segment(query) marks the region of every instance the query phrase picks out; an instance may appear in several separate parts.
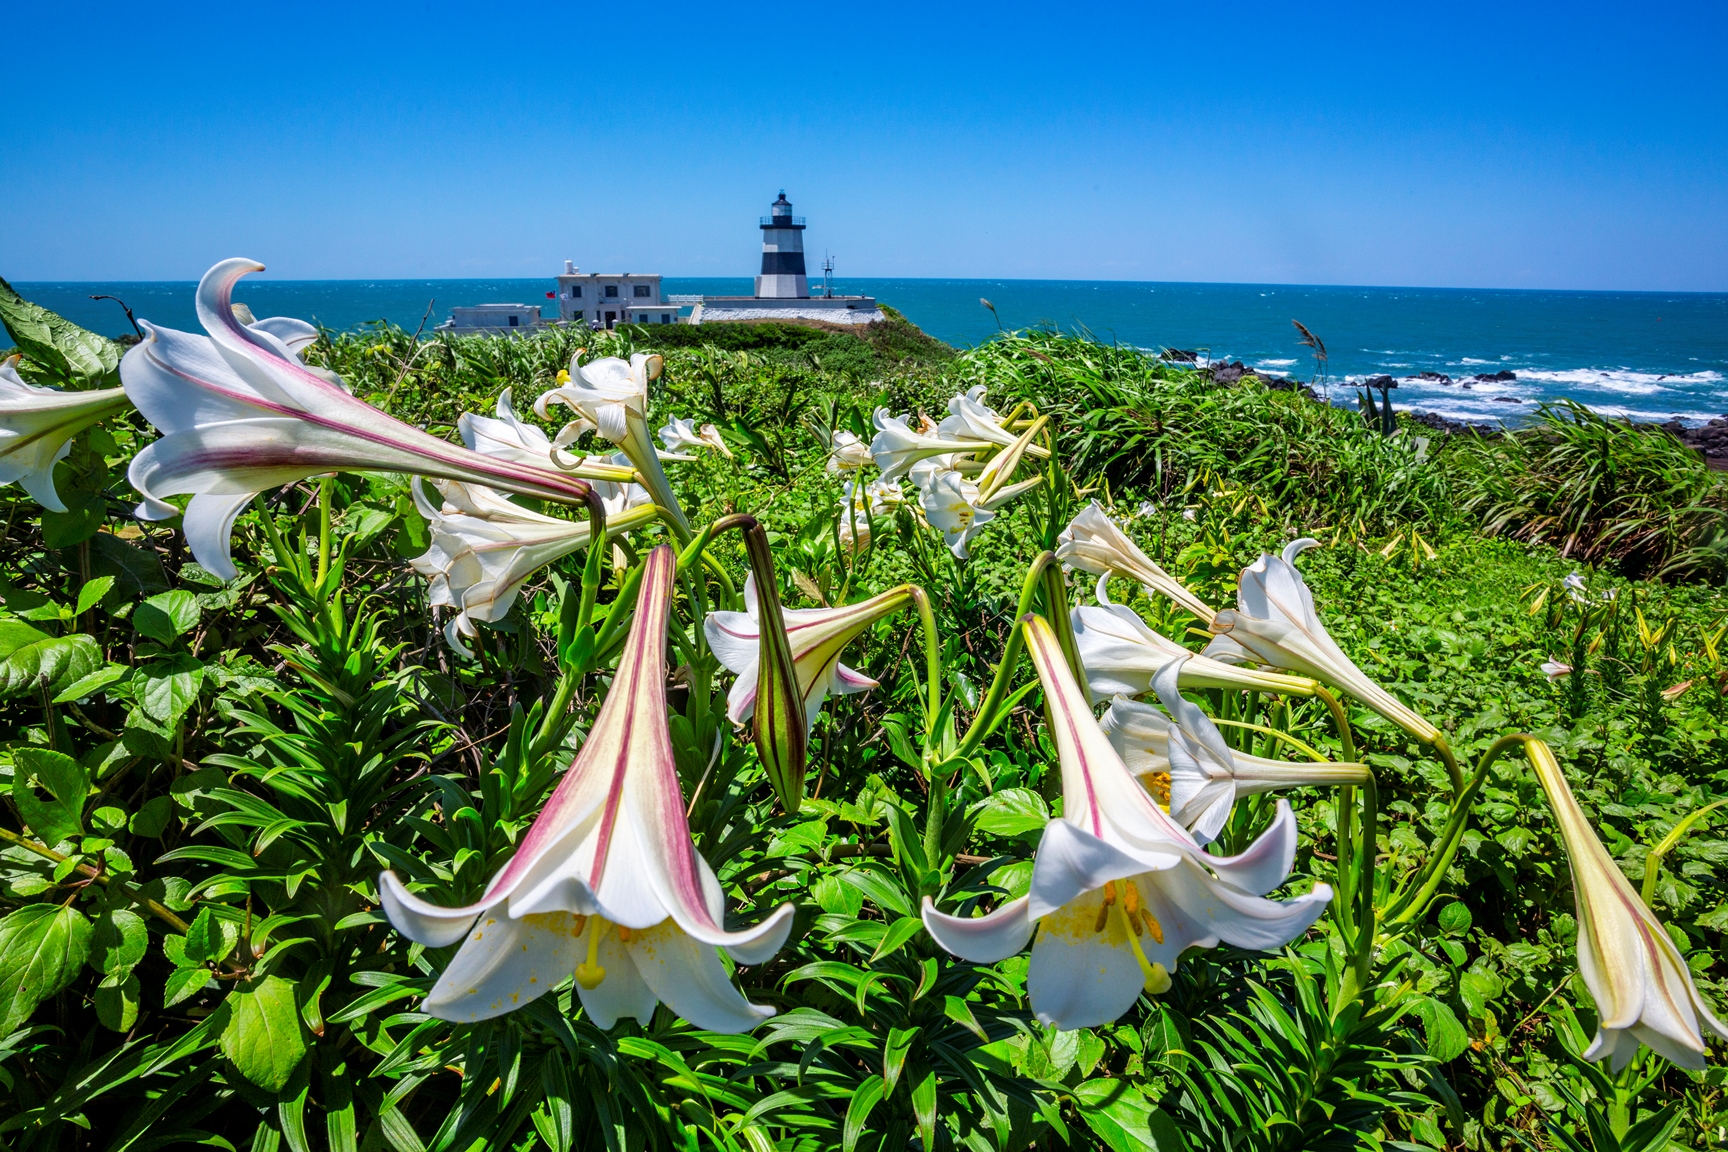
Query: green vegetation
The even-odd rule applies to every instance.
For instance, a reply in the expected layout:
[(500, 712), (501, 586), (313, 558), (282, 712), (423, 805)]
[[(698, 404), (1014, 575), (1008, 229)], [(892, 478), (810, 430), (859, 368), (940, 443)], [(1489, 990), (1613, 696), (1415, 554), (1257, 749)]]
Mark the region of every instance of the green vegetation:
[[(650, 427), (676, 415), (715, 425), (729, 448), (665, 466), (693, 524), (747, 512), (765, 525), (784, 606), (843, 605), (915, 581), (931, 599), (933, 659), (910, 610), (871, 624), (843, 656), (880, 687), (829, 699), (810, 734), (803, 807), (788, 815), (749, 736), (724, 718), (730, 684), (704, 645), (699, 605), (744, 584), (747, 552), (733, 534), (708, 546), (718, 572), (687, 571), (673, 618), (670, 738), (692, 837), (725, 891), (728, 927), (755, 925), (785, 901), (798, 907), (790, 940), (773, 960), (736, 970), (748, 998), (780, 1013), (741, 1036), (697, 1030), (668, 1009), (600, 1029), (567, 980), (523, 1009), (475, 1025), (446, 1023), (420, 1007), (456, 949), (410, 944), (380, 911), (377, 874), (392, 868), (444, 905), (473, 900), (516, 851), (606, 700), (654, 528), (554, 561), (460, 658), (442, 638), (427, 584), (407, 563), (430, 543), (405, 476), (346, 473), (269, 490), (237, 522), (237, 579), (222, 583), (194, 561), (177, 521), (136, 522), (126, 465), (155, 434), (136, 412), (81, 433), (55, 477), (69, 512), (44, 512), (16, 484), (0, 488), (8, 529), (0, 546), (0, 838), (0, 1148), (138, 1150), (201, 1143), (232, 1149), (881, 1150), (1642, 1149), (1723, 1147), (1723, 1070), (1684, 1071), (1645, 1051), (1622, 1073), (1584, 1060), (1597, 1010), (1580, 976), (1568, 856), (1536, 775), (1514, 751), (1490, 762), (1454, 856), (1444, 859), (1453, 782), (1435, 750), (1354, 700), (1343, 731), (1315, 699), (1207, 689), (1190, 693), (1244, 752), (1285, 755), (1275, 732), (1375, 772), (1379, 826), (1367, 858), (1373, 891), (1352, 893), (1358, 789), (1292, 792), (1301, 834), (1286, 894), (1335, 885), (1334, 912), (1281, 953), (1191, 949), (1163, 995), (1146, 994), (1115, 1023), (1064, 1031), (1033, 1019), (1025, 951), (991, 965), (956, 960), (921, 929), (919, 899), (991, 901), (1027, 890), (1035, 848), (1063, 793), (1044, 697), (1023, 661), (993, 731), (966, 749), (1022, 612), (1091, 602), (1093, 577), (1028, 579), (1028, 566), (1091, 498), (1106, 504), (1146, 553), (1212, 606), (1234, 605), (1240, 570), (1301, 535), (1323, 542), (1300, 561), (1326, 629), (1365, 673), (1437, 725), (1466, 773), (1515, 730), (1550, 744), (1612, 858), (1664, 921), (1707, 1002), (1727, 1006), (1728, 812), (1728, 629), (1720, 480), (1668, 436), (1557, 408), (1514, 437), (1448, 437), (1404, 421), (1390, 438), (1362, 418), (1253, 381), (1221, 388), (1191, 369), (1057, 333), (1017, 333), (956, 353), (898, 321), (864, 335), (770, 325), (415, 341), (396, 328), (324, 336), (307, 355), (373, 404), (442, 436), (510, 388), (522, 418), (585, 342), (591, 356), (663, 353)], [(1051, 460), (1019, 464), (1043, 485), (1003, 507), (959, 562), (905, 505), (846, 522), (829, 452), (841, 432), (869, 441), (876, 406), (942, 417), (949, 397), (982, 384), (992, 408), (1047, 415)], [(1205, 623), (1118, 580), (1118, 600), (1199, 651)], [(1273, 820), (1269, 796), (1240, 800), (1221, 840), (1240, 847)], [(1396, 892), (1433, 866), (1439, 895), (1395, 924)], [(1357, 900), (1382, 911), (1368, 979), (1359, 978)], [(611, 452), (589, 432), (574, 451)]]

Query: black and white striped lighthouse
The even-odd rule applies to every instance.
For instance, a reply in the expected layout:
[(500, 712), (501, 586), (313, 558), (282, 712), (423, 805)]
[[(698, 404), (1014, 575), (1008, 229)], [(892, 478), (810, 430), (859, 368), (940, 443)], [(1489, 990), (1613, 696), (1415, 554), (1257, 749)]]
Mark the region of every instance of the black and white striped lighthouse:
[(755, 282), (755, 295), (759, 298), (785, 298), (808, 299), (809, 293), (801, 233), (805, 227), (804, 218), (792, 216), (792, 207), (783, 190), (771, 207), (771, 215), (760, 218), (763, 237), (761, 270)]

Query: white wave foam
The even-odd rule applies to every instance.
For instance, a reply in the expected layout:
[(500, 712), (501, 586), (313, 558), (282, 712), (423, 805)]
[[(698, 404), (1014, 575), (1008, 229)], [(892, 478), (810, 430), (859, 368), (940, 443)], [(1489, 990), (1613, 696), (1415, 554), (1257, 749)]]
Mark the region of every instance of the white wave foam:
[(1291, 366), (1297, 362), (1293, 357), (1289, 359), (1263, 359), (1255, 362), (1255, 367), (1280, 368)]

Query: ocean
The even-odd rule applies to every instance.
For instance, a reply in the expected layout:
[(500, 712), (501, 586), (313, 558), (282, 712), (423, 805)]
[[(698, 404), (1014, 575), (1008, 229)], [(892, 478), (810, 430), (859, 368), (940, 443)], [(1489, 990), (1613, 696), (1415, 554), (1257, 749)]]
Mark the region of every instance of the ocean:
[[(1313, 379), (1316, 367), (1290, 321), (1300, 320), (1326, 342), (1328, 392), (1335, 401), (1354, 401), (1353, 383), (1381, 373), (1395, 377), (1394, 406), (1462, 419), (1513, 422), (1540, 402), (1570, 398), (1606, 415), (1697, 424), (1728, 413), (1728, 294), (1460, 289), (1015, 280), (851, 279), (835, 281), (836, 293), (874, 295), (938, 338), (963, 347), (985, 340), (999, 330), (1044, 325), (1145, 348), (1180, 348), (1215, 362), (1240, 361), (1257, 371)], [(432, 302), (427, 329), (443, 321), (452, 305), (494, 302), (550, 303), (551, 278), (506, 280), (244, 281), (237, 294), (258, 316), (293, 315), (342, 330), (383, 319), (413, 331)], [(16, 283), (22, 295), (108, 336), (131, 331), (118, 304), (88, 298), (104, 292), (124, 299), (137, 316), (169, 327), (196, 330), (192, 282), (52, 283)], [(665, 278), (663, 291), (681, 294), (748, 294), (750, 279)], [(1468, 378), (1503, 372), (1515, 379), (1487, 382)], [(1452, 383), (1417, 378), (1423, 372), (1445, 375)]]

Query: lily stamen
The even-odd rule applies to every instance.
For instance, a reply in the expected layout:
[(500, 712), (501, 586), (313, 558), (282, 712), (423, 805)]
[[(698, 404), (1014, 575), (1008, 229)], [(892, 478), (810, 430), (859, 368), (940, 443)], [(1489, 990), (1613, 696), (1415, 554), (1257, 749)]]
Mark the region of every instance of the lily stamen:
[(1116, 884), (1114, 880), (1105, 882), (1104, 890), (1103, 903), (1099, 910), (1094, 925), (1094, 932), (1101, 932), (1105, 929), (1111, 909), (1116, 900)]
[[(1150, 962), (1145, 955), (1138, 936), (1138, 925), (1134, 925), (1136, 932), (1125, 933), (1126, 937), (1144, 977), (1143, 987), (1149, 994), (1158, 995), (1168, 990), (1171, 985), (1171, 977), (1162, 964)], [(1161, 932), (1156, 932), (1153, 938), (1162, 943)], [(1147, 914), (1149, 926), (1157, 923)]]
[[(582, 987), (592, 990), (602, 983), (606, 975), (606, 969), (598, 963), (598, 951), (600, 942), (608, 924), (603, 918), (595, 916), (592, 930), (589, 935), (586, 960), (575, 969), (575, 978)], [(622, 928), (619, 937), (624, 938)]]

